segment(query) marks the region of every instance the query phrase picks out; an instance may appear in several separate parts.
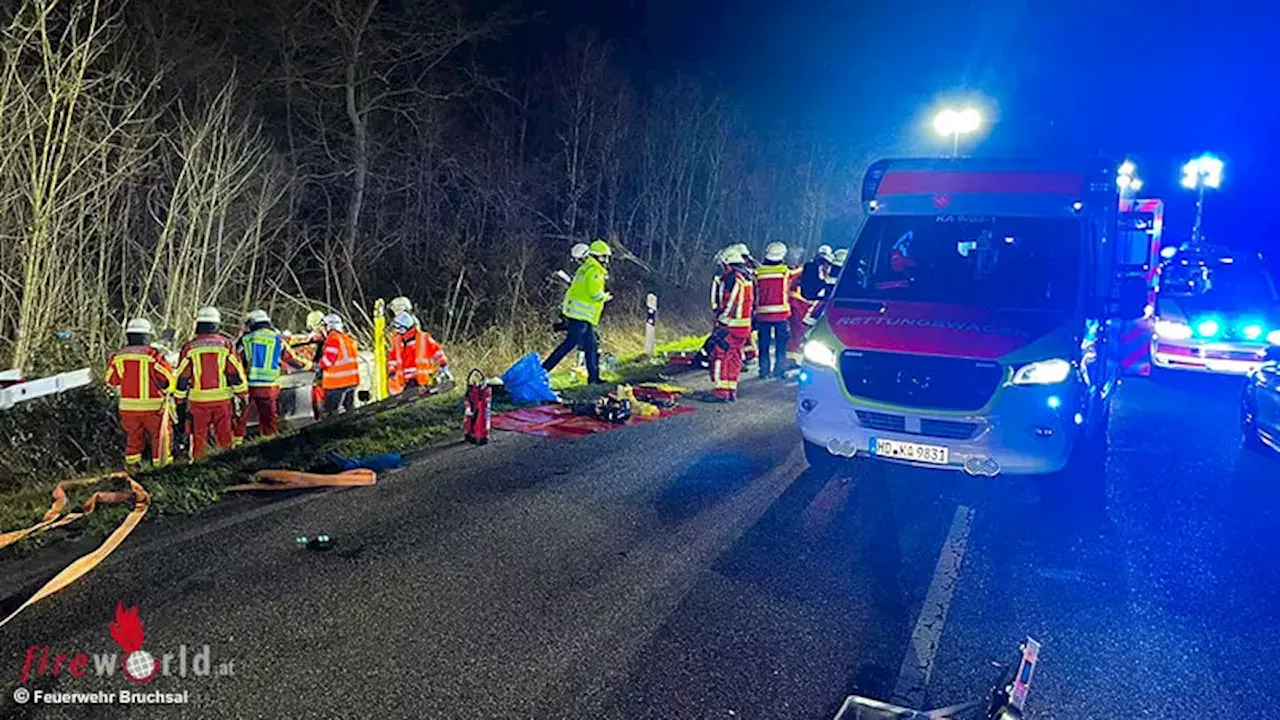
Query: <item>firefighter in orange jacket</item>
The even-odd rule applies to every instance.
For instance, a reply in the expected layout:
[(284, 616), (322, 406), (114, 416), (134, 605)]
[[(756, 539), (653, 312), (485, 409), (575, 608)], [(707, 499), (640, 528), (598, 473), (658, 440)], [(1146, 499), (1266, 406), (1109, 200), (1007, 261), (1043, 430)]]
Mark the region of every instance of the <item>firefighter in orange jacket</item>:
[(796, 270), (786, 265), (787, 246), (780, 242), (771, 242), (765, 248), (764, 263), (755, 268), (754, 301), (754, 311), (759, 339), (759, 378), (782, 378), (787, 367), (786, 353), (790, 334), (789, 323), (792, 311), (790, 303), (791, 286), (796, 276)]
[(358, 346), (354, 338), (346, 333), (342, 319), (335, 313), (324, 317), (323, 321), (326, 333), (317, 367), (320, 374), (324, 395), (324, 413), (326, 417), (336, 414), (340, 407), (345, 413), (354, 410), (355, 394), (359, 384)]
[(448, 362), (442, 348), (429, 333), (421, 328), (418, 319), (407, 313), (399, 313), (392, 321), (393, 329), (400, 337), (402, 347), (401, 354), (401, 367), (404, 374), (406, 386), (426, 390), (434, 385), (438, 377), (449, 377)]
[(196, 336), (182, 348), (176, 374), (177, 388), (174, 395), (185, 402), (192, 426), (191, 454), (194, 460), (207, 455), (209, 438), (212, 433), (216, 447), (223, 449), (231, 447), (234, 439), (233, 428), (237, 407), (245, 408), (248, 395), (247, 377), (242, 363), (230, 339), (218, 332), (222, 317), (216, 308), (206, 306), (197, 313)]
[(142, 464), (144, 450), (149, 446), (153, 464), (159, 468), (171, 462), (172, 431), (167, 404), (168, 399), (173, 390), (174, 378), (173, 370), (162, 354), (150, 345), (153, 332), (152, 324), (146, 319), (139, 318), (128, 321), (125, 329), (127, 344), (113, 355), (108, 362), (105, 381), (108, 385), (119, 389), (119, 412), (121, 424), (126, 436), (124, 459), (126, 467), (136, 467)]
[(746, 256), (735, 247), (729, 247), (722, 255), (722, 260), (727, 267), (722, 282), (723, 299), (716, 329), (713, 333), (713, 347), (710, 370), (713, 389), (711, 396), (705, 399), (715, 402), (732, 402), (736, 400), (738, 383), (743, 363), (743, 349), (751, 337), (754, 300), (754, 287), (746, 266)]

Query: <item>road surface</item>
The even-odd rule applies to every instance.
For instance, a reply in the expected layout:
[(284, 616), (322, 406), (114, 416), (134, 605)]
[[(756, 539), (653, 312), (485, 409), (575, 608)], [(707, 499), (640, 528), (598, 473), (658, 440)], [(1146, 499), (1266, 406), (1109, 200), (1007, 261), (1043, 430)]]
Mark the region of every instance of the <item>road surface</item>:
[[(1280, 706), (1275, 657), (1280, 657), (1280, 518), (1276, 501), (1280, 462), (1241, 451), (1235, 421), (1238, 380), (1193, 377), (1171, 385), (1129, 380), (1118, 394), (1110, 428), (1106, 519), (1044, 506), (1031, 483), (902, 470), (879, 477), (823, 480), (806, 471), (792, 417), (791, 387), (747, 382), (739, 403), (567, 443), (504, 433), (489, 448), (449, 447), (369, 487), (293, 498), (233, 500), (204, 519), (148, 524), (104, 567), (0, 629), (0, 716), (85, 717), (85, 707), (17, 706), (12, 702), (30, 645), (69, 655), (117, 650), (106, 628), (118, 602), (138, 606), (149, 653), (173, 653), (171, 675), (134, 687), (117, 675), (28, 679), (27, 690), (187, 692), (187, 705), (90, 708), (87, 717), (741, 719), (830, 718), (849, 692), (939, 706), (981, 697), (995, 676), (989, 661), (1011, 659), (1027, 633), (1044, 643), (1029, 718), (1212, 717), (1232, 707), (1247, 715)], [(208, 644), (210, 677), (176, 677), (183, 643), (192, 658)], [(293, 538), (322, 532), (335, 538), (330, 553), (299, 551)]]

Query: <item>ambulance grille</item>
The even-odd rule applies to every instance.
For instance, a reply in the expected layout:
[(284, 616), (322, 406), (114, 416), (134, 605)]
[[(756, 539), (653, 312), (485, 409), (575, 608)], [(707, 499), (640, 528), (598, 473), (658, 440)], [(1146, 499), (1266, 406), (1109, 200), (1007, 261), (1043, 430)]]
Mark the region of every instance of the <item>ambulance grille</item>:
[(840, 375), (847, 391), (857, 397), (911, 408), (974, 411), (985, 406), (1001, 383), (1004, 373), (1002, 366), (997, 362), (894, 353), (847, 351), (840, 358)]

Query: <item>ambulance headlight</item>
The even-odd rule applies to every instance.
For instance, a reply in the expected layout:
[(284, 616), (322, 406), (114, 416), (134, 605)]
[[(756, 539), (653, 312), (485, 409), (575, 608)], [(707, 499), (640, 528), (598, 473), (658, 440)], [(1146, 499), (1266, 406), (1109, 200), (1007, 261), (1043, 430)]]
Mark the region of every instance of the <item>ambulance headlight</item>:
[(803, 352), (805, 360), (811, 364), (820, 367), (835, 368), (838, 358), (837, 353), (823, 342), (816, 340), (810, 340), (804, 345)]
[(1051, 385), (1064, 382), (1071, 374), (1072, 364), (1065, 359), (1055, 358), (1046, 360), (1030, 363), (1019, 368), (1015, 373), (1012, 382), (1016, 385)]
[(1267, 341), (1271, 344), (1280, 346), (1280, 329), (1278, 329), (1270, 332), (1267, 336)]

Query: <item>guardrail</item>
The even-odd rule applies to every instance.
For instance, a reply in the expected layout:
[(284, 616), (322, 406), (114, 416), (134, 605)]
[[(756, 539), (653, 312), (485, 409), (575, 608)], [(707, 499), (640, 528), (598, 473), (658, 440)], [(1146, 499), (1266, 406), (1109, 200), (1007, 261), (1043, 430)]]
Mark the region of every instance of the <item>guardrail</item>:
[(19, 403), (64, 392), (73, 389), (90, 385), (93, 381), (92, 371), (88, 368), (78, 370), (7, 386), (0, 389), (0, 410), (7, 410)]

